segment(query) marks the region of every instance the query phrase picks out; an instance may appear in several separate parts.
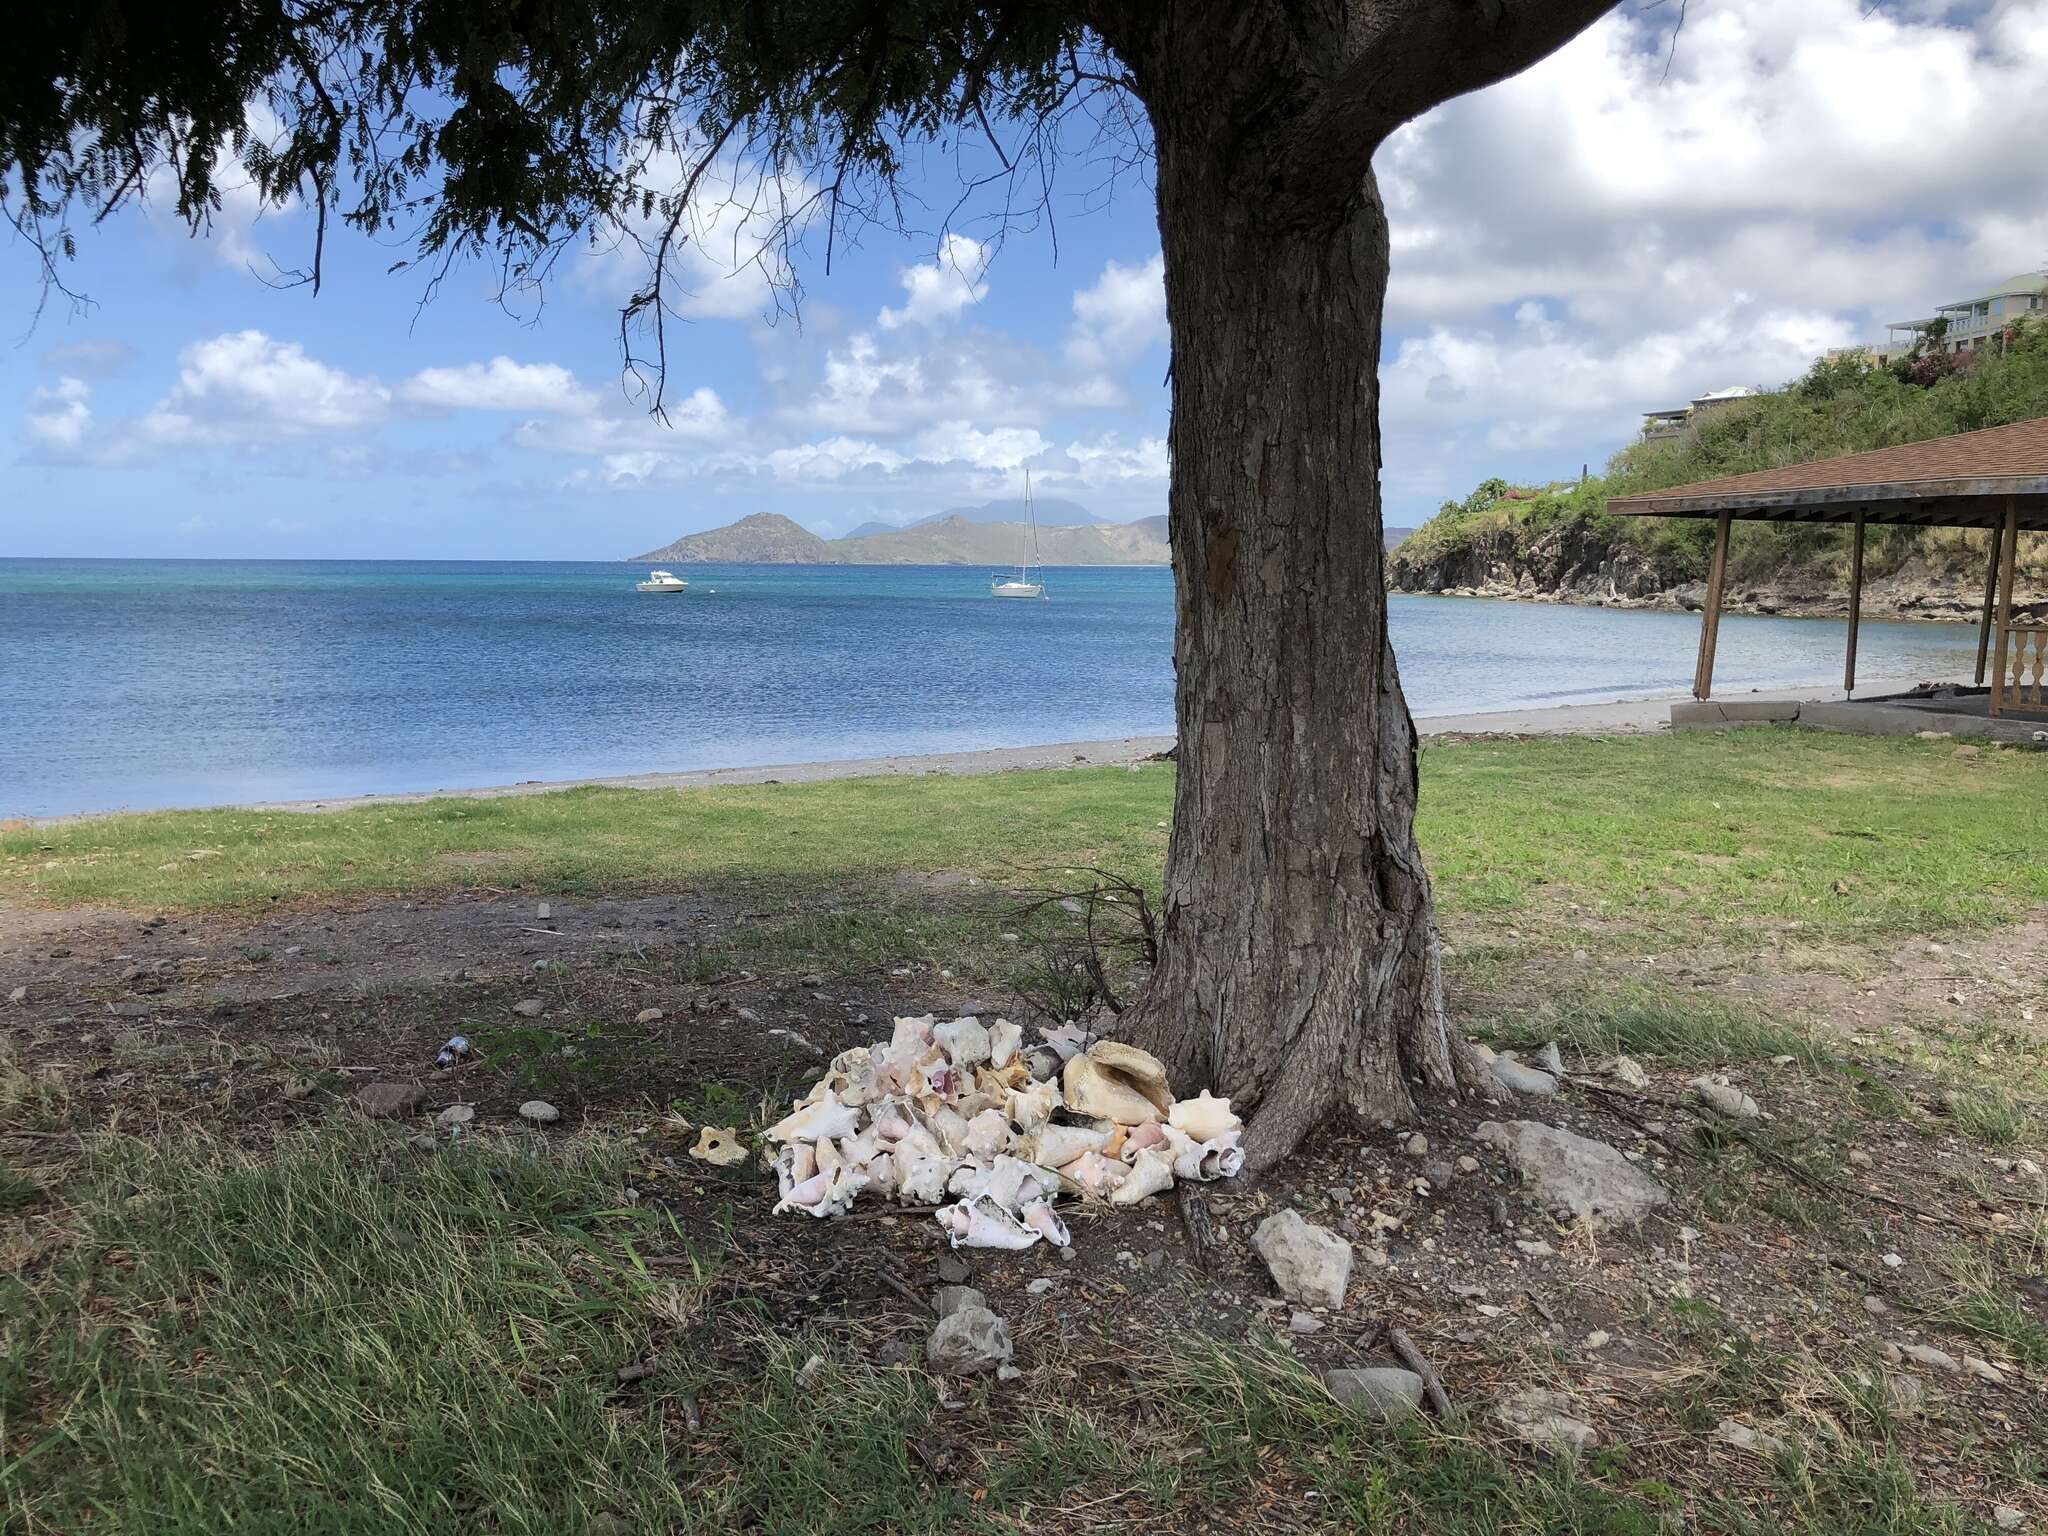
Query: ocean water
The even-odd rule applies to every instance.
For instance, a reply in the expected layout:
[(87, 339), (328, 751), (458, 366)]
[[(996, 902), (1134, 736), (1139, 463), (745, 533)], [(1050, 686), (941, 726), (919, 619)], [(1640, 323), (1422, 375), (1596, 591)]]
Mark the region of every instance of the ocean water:
[[(286, 799), (1170, 733), (1172, 726), (1172, 580), (1164, 568), (1050, 570), (1048, 602), (993, 601), (977, 568), (689, 566), (690, 593), (669, 598), (634, 593), (645, 567), (607, 563), (0, 561), (0, 817)], [(1418, 715), (1657, 695), (1689, 688), (1699, 620), (1690, 615), (1396, 596), (1391, 621), (1410, 703)], [(1839, 676), (1841, 624), (1730, 616), (1724, 623), (1716, 685), (1725, 692)], [(1858, 665), (1865, 678), (1956, 674), (1974, 658), (1968, 626), (1865, 624)]]

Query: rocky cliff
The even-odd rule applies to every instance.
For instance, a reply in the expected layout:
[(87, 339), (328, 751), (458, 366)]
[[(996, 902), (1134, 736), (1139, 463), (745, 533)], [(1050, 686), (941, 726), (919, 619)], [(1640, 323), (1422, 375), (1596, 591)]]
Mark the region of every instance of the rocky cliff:
[(777, 564), (833, 563), (829, 543), (787, 517), (770, 513), (756, 513), (728, 526), (686, 536), (633, 559), (637, 562), (680, 564), (696, 563)]

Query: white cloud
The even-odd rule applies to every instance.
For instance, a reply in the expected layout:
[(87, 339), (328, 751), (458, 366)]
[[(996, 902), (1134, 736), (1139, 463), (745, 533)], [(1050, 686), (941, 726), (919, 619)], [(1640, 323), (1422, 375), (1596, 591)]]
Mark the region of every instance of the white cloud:
[(965, 420), (952, 420), (928, 428), (914, 439), (915, 457), (936, 462), (961, 462), (983, 469), (1017, 469), (1046, 449), (1047, 441), (1036, 428), (1002, 427), (984, 431)]
[(92, 419), (89, 404), (90, 388), (82, 379), (66, 376), (54, 387), (39, 387), (33, 393), (33, 405), (27, 420), (28, 431), (32, 441), (58, 458), (76, 453), (85, 441)]
[(522, 364), (502, 355), (487, 362), (423, 369), (401, 384), (398, 397), (409, 403), (441, 408), (584, 415), (594, 411), (597, 399), (569, 370), (553, 363)]
[(885, 331), (909, 325), (929, 325), (954, 318), (965, 308), (980, 301), (986, 294), (985, 272), (987, 257), (982, 243), (958, 234), (947, 234), (933, 263), (901, 269), (898, 277), (908, 297), (900, 309), (883, 308), (877, 316), (877, 324)]
[(1157, 254), (1137, 267), (1109, 261), (1094, 285), (1076, 292), (1072, 301), (1074, 318), (1066, 346), (1067, 358), (1078, 368), (1092, 371), (1126, 364), (1143, 350), (1167, 338), (1163, 280), (1163, 254)]
[(391, 393), (374, 379), (355, 376), (311, 358), (298, 343), (277, 341), (256, 329), (224, 334), (184, 349), (177, 384), (151, 418), (167, 436), (189, 436), (198, 441), (242, 441), (358, 430), (380, 421), (389, 409)]

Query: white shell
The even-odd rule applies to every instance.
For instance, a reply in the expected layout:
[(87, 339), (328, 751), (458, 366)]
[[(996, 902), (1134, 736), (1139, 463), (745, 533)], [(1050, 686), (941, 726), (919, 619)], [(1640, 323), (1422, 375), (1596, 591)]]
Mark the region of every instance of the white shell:
[(697, 1143), (689, 1150), (692, 1156), (719, 1166), (727, 1166), (746, 1160), (747, 1151), (730, 1128), (706, 1126), (701, 1129)]
[(992, 1161), (1009, 1147), (1012, 1139), (1012, 1132), (1008, 1116), (1001, 1110), (990, 1108), (974, 1116), (968, 1124), (965, 1140), (965, 1148), (968, 1154), (980, 1162)]
[(1022, 1027), (1004, 1019), (997, 1019), (988, 1029), (990, 1045), (989, 1059), (991, 1066), (1000, 1069), (1008, 1066), (1017, 1058), (1022, 1040)]
[(776, 1142), (810, 1141), (853, 1134), (857, 1128), (858, 1116), (854, 1109), (841, 1103), (829, 1091), (824, 1097), (797, 1110), (769, 1129), (768, 1137)]
[(1108, 1197), (1114, 1205), (1130, 1205), (1148, 1196), (1169, 1189), (1175, 1180), (1172, 1154), (1159, 1146), (1139, 1151), (1130, 1167), (1129, 1174)]
[(1062, 1080), (1063, 1096), (1066, 1106), (1075, 1113), (1131, 1125), (1159, 1119), (1160, 1109), (1138, 1086), (1123, 1075), (1103, 1066), (1090, 1054), (1081, 1054), (1067, 1061)]
[(1109, 1142), (1111, 1132), (1106, 1128), (1089, 1127), (1048, 1123), (1038, 1130), (1033, 1156), (1038, 1163), (1059, 1169), (1088, 1152), (1099, 1151)]
[(1197, 1142), (1209, 1142), (1233, 1130), (1242, 1129), (1242, 1120), (1231, 1110), (1231, 1100), (1215, 1098), (1205, 1089), (1198, 1096), (1173, 1102), (1168, 1114), (1168, 1123)]
[(1129, 1176), (1131, 1170), (1120, 1162), (1094, 1151), (1089, 1151), (1073, 1161), (1059, 1167), (1058, 1173), (1086, 1197), (1105, 1198)]

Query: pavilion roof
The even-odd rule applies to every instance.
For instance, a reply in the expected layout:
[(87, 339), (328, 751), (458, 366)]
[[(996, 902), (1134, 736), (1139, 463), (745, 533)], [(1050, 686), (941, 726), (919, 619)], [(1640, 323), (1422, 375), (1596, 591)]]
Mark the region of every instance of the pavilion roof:
[(2023, 530), (2048, 531), (2048, 416), (2018, 423), (1855, 454), (1708, 480), (1610, 500), (1607, 510), (1621, 516), (1714, 517), (1725, 511), (1737, 519), (1848, 524), (1861, 509), (1867, 522), (1974, 528), (2001, 526), (2010, 500)]

